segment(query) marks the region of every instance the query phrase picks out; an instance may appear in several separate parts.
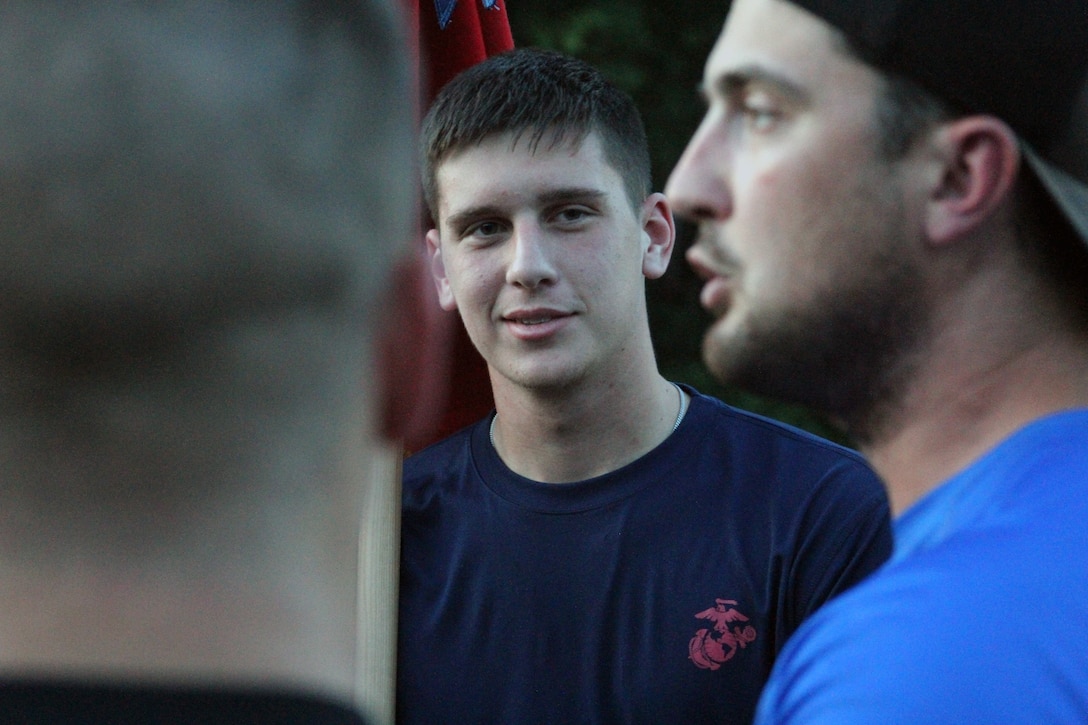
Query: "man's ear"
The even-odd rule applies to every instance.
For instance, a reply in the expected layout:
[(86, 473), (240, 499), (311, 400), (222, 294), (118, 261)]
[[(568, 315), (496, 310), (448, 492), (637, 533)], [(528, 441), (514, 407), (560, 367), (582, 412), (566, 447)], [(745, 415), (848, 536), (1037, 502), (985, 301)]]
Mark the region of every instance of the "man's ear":
[(648, 243), (643, 254), (642, 270), (645, 277), (649, 279), (659, 279), (666, 271), (673, 251), (676, 234), (675, 223), (670, 205), (666, 197), (660, 193), (653, 193), (643, 203), (641, 214), (642, 231)]
[(1008, 202), (1020, 163), (1019, 145), (1015, 135), (1005, 123), (992, 116), (979, 115), (966, 117), (944, 124), (933, 132), (940, 168), (929, 198), (925, 220), (928, 237), (932, 244), (943, 244), (954, 241), (977, 228)]
[(440, 234), (437, 229), (432, 229), (426, 233), (427, 252), (430, 262), (430, 269), (436, 288), (440, 305), (444, 311), (452, 311), (456, 309), (456, 302), (452, 294), (442, 254)]

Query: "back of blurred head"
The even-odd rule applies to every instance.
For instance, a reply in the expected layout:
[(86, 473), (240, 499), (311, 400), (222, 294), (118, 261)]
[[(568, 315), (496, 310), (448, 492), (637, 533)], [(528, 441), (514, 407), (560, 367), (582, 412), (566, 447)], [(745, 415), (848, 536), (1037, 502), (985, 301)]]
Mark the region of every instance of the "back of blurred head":
[(4, 673), (31, 671), (301, 682), (342, 693), (350, 689), (358, 524), (374, 398), (370, 349), (388, 269), (412, 222), (413, 145), (409, 78), (395, 15), (383, 2), (268, 0), (138, 4), (99, 0), (73, 3), (32, 0), (0, 5), (0, 429), (0, 460), (6, 481), (0, 492), (0, 667)]

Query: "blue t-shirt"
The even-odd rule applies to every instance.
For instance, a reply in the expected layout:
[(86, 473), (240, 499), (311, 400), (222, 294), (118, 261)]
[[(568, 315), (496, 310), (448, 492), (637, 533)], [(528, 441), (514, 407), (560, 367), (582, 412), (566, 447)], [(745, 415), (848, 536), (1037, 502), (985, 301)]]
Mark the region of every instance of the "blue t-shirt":
[(1027, 426), (911, 507), (896, 521), (896, 549), (891, 561), (871, 578), (818, 613), (798, 633), (780, 657), (760, 705), (758, 723), (768, 724), (949, 723), (1088, 723), (1088, 410), (1053, 415)]
[(890, 553), (891, 531), (885, 492), (859, 455), (798, 430), (734, 409), (690, 389), (692, 404), (679, 429), (648, 454), (615, 472), (574, 484), (541, 484), (516, 475), (504, 465), (487, 438), (489, 418), (410, 458), (405, 464), (398, 673), (398, 716), (400, 723), (750, 723), (759, 692), (784, 641), (815, 608), (876, 568)]

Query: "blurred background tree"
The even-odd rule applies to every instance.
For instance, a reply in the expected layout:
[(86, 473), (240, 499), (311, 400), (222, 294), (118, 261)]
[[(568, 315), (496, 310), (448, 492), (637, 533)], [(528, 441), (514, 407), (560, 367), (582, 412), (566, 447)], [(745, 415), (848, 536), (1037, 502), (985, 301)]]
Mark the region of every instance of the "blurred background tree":
[[(507, 0), (506, 8), (516, 46), (548, 48), (574, 55), (598, 67), (610, 80), (632, 96), (643, 116), (650, 144), (655, 189), (663, 189), (669, 173), (701, 119), (705, 107), (697, 91), (706, 57), (722, 27), (729, 3), (700, 0), (671, 0), (667, 3), (642, 0)], [(683, 252), (693, 239), (693, 228), (681, 223), (676, 253), (665, 277), (648, 284), (650, 322), (659, 363), (665, 377), (690, 384), (733, 405), (772, 417), (848, 444), (844, 436), (811, 411), (761, 398), (714, 381), (701, 359), (702, 338), (710, 319), (698, 302), (700, 283), (683, 259)]]

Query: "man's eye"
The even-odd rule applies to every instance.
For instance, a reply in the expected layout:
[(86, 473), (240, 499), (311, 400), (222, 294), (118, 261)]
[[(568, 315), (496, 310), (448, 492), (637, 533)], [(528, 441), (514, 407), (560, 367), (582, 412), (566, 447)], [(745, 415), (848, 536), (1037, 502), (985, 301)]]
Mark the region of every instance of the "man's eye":
[(464, 236), (490, 237), (501, 233), (502, 228), (499, 223), (491, 221), (484, 221), (467, 228)]
[(574, 207), (572, 208), (565, 208), (559, 211), (556, 215), (557, 222), (565, 223), (574, 223), (582, 221), (590, 215), (589, 211), (580, 207)]
[(781, 120), (781, 114), (775, 109), (767, 107), (755, 106), (746, 106), (744, 109), (744, 115), (747, 125), (753, 130), (759, 132), (764, 132), (772, 130)]

